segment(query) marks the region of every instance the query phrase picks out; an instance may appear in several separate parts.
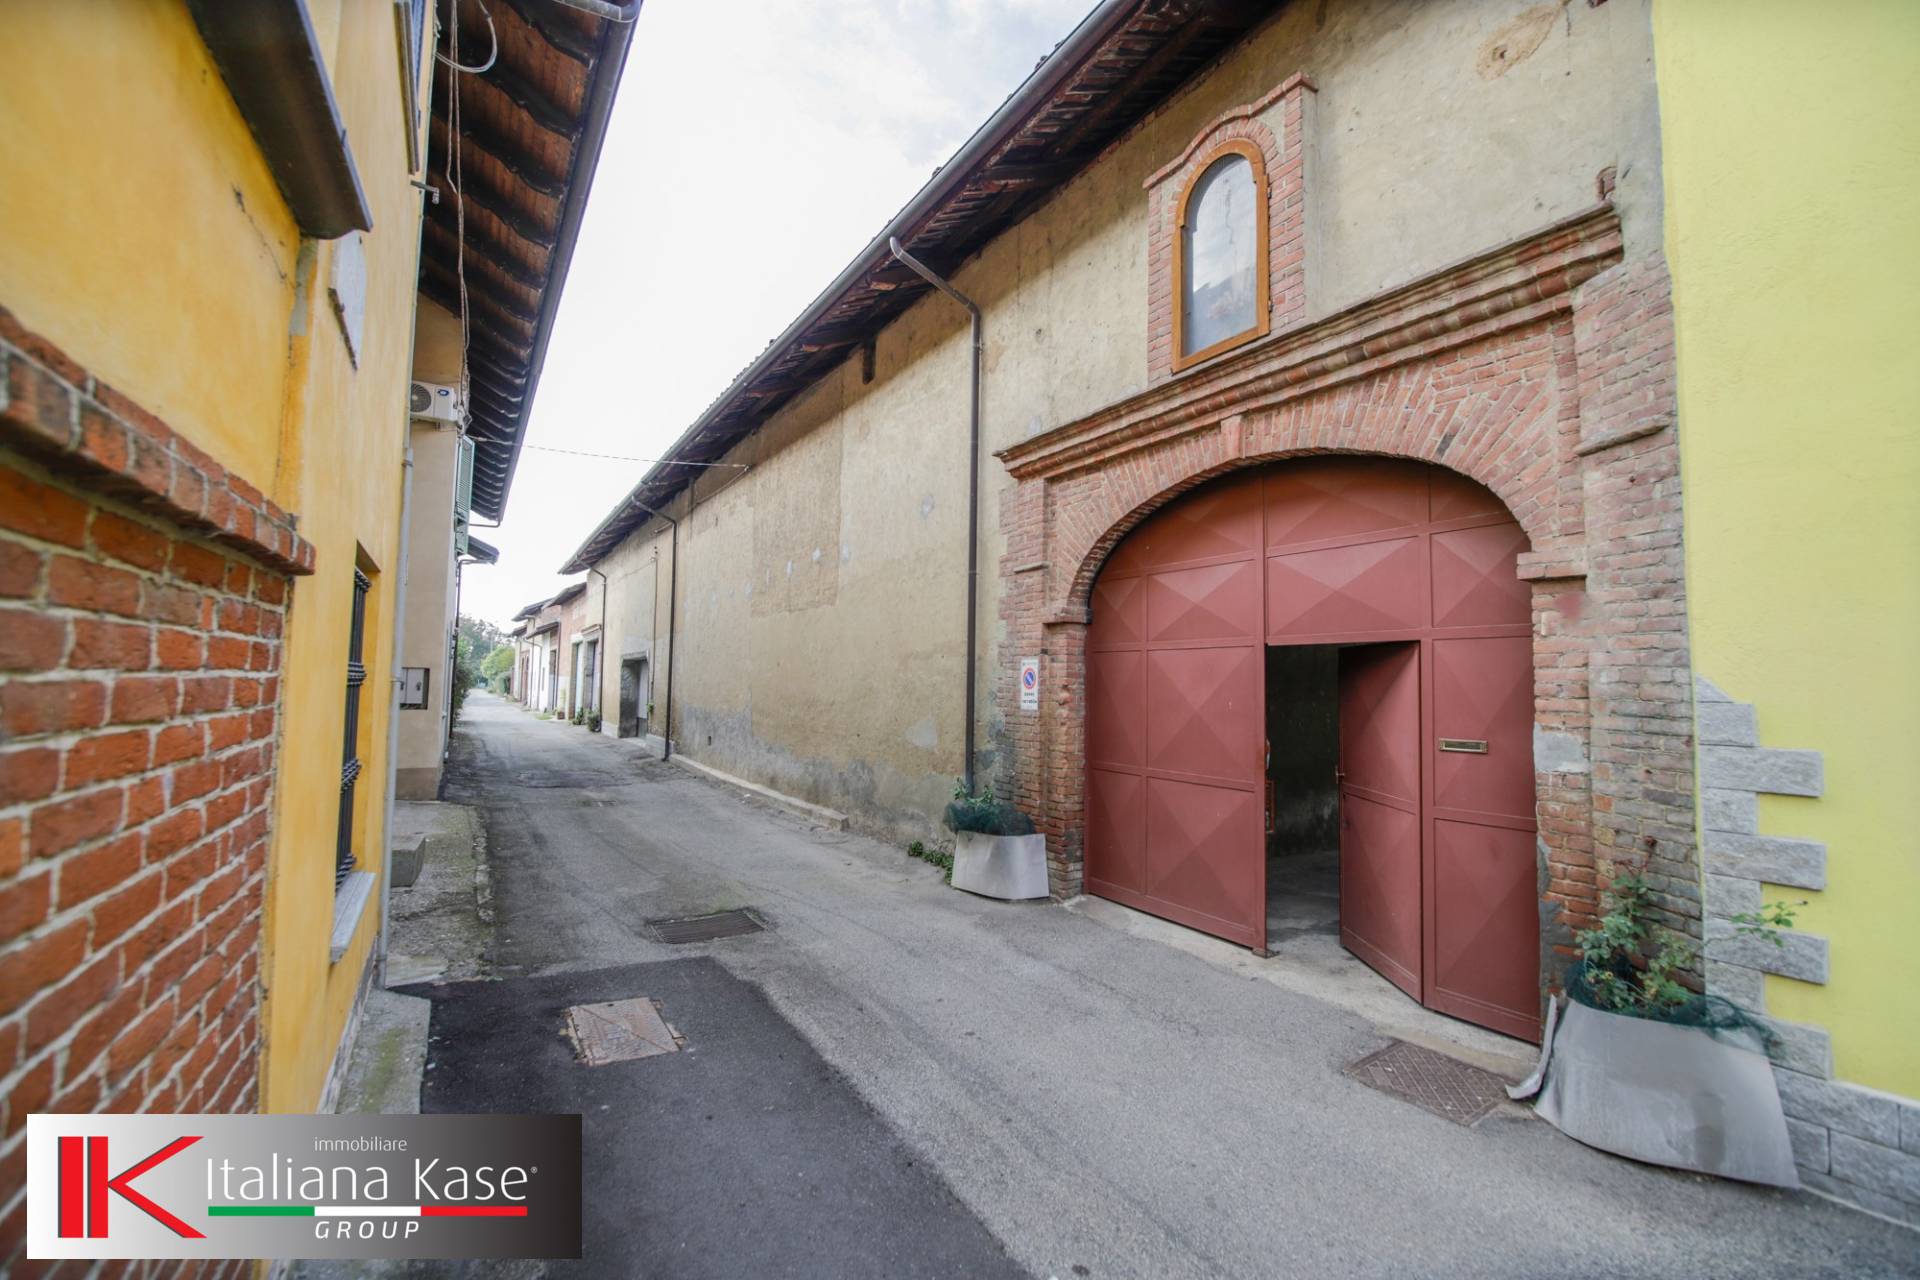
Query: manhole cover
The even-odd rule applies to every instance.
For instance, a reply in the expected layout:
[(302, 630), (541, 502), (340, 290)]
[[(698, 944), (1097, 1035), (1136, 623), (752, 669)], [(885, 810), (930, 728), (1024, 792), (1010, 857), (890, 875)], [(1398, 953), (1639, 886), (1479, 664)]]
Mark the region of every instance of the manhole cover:
[(1505, 1098), (1505, 1081), (1491, 1073), (1414, 1044), (1397, 1041), (1345, 1067), (1344, 1073), (1378, 1090), (1410, 1102), (1463, 1126), (1472, 1125)]
[(690, 917), (653, 919), (644, 922), (645, 931), (658, 942), (670, 944), (691, 943), (744, 935), (761, 931), (766, 927), (757, 916), (744, 908)]
[(569, 1007), (566, 1011), (566, 1030), (582, 1061), (594, 1066), (677, 1052), (684, 1041), (664, 1020), (659, 1002), (644, 996), (624, 1000)]

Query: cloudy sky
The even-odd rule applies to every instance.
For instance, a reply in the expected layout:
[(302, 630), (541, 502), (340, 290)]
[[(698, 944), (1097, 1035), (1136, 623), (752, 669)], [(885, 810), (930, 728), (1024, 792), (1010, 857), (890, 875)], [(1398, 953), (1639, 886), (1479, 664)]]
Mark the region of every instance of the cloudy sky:
[(477, 531), (501, 549), (501, 562), (466, 573), (462, 611), (499, 623), (567, 581), (554, 572), (648, 466), (641, 459), (657, 456), (830, 281), (1088, 10), (1092, 0), (647, 0), (641, 14), (502, 527)]

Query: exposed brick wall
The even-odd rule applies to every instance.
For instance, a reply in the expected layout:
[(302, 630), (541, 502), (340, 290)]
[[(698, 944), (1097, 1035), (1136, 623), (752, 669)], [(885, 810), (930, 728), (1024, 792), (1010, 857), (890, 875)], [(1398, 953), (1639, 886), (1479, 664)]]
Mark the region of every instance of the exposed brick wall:
[(0, 1258), (23, 1273), (25, 1117), (34, 1111), (249, 1111), (257, 1105), (262, 907), (290, 575), (310, 570), (314, 555), (285, 512), (0, 310), (0, 649)]
[(1531, 538), (1519, 570), (1533, 589), (1536, 757), (1545, 975), (1556, 973), (1571, 930), (1588, 924), (1609, 861), (1645, 866), (1672, 924), (1699, 935), (1698, 862), (1693, 829), (1691, 711), (1672, 406), (1671, 327), (1664, 265), (1657, 257), (1626, 265), (1614, 215), (1601, 209), (1295, 332), (1276, 335), (1000, 454), (1018, 482), (1001, 507), (1009, 547), (1002, 566), (1006, 673), (1017, 654), (1042, 654), (1042, 708), (1021, 714), (1009, 676), (999, 686), (1014, 753), (1004, 785), (1047, 833), (1053, 889), (1063, 897), (1080, 891), (1084, 808), (1084, 645), (1090, 588), (1107, 554), (1130, 529), (1183, 492), (1235, 469), (1308, 453), (1359, 452), (1420, 459), (1465, 473), (1499, 494)]

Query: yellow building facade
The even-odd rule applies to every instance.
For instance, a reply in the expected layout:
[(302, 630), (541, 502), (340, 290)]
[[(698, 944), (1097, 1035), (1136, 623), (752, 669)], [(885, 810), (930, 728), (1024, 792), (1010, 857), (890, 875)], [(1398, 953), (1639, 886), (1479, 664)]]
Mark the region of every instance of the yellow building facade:
[[(63, 1004), (67, 1021), (9, 1064), (8, 1092), (51, 1111), (120, 1103), (145, 1109), (311, 1111), (325, 1107), (370, 969), (387, 821), (385, 792), (406, 434), (432, 30), (426, 12), (385, 5), (320, 0), (275, 11), (305, 21), (344, 133), (370, 229), (321, 238), (304, 227), (193, 11), (174, 0), (13, 7), (0, 46), (0, 102), (10, 178), (0, 186), (0, 294), (10, 395), (0, 457), (12, 494), (8, 552), (32, 570), (12, 592), (49, 632), (49, 650), (9, 663), (4, 697), (16, 713), (0, 742), (26, 742), (5, 764), (49, 762), (51, 787), (0, 793), (0, 829), (21, 851), (0, 866), (10, 886), (46, 893), (45, 915), (0, 941), (9, 960), (46, 967), (7, 1009), (29, 1022)], [(334, 884), (356, 570), (367, 577), (350, 849), (365, 888), (339, 910)], [(59, 985), (62, 960), (100, 977), (83, 991)], [(118, 771), (98, 772), (108, 742)]]
[(1912, 723), (1920, 695), (1912, 638), (1920, 626), (1920, 374), (1912, 352), (1920, 311), (1920, 8), (1895, 0), (1862, 0), (1837, 7), (1661, 0), (1654, 15), (1666, 195), (1665, 236), (1674, 283), (1689, 612), (1699, 695), (1702, 820), (1707, 902), (1800, 901), (1794, 947), (1761, 978), (1716, 965), (1709, 986), (1760, 1001), (1804, 1055), (1781, 1085), (1809, 1182), (1897, 1217), (1920, 1218), (1881, 1176), (1920, 1148), (1920, 1001), (1912, 980), (1913, 907), (1920, 902), (1920, 839), (1910, 811), (1920, 749)]

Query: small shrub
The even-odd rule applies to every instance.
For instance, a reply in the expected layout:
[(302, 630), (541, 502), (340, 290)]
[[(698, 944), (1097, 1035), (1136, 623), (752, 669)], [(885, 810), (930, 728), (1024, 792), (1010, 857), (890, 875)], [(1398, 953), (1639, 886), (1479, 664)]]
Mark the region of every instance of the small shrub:
[(597, 734), (601, 731), (602, 719), (601, 713), (596, 709), (587, 713), (586, 726), (592, 732)]
[(951, 885), (953, 865), (953, 853), (928, 848), (920, 841), (916, 840), (909, 844), (906, 851), (910, 856), (927, 862), (944, 870), (943, 881)]
[(996, 796), (990, 783), (979, 794), (969, 794), (964, 780), (959, 780), (945, 814), (946, 825), (956, 832), (968, 832), (990, 835), (1020, 836), (1032, 834), (1035, 829), (1028, 816)]
[[(1705, 1007), (1704, 999), (1681, 982), (1680, 975), (1697, 964), (1701, 950), (1691, 939), (1651, 922), (1653, 890), (1638, 872), (1617, 876), (1602, 896), (1605, 913), (1593, 928), (1576, 933), (1574, 941), (1581, 954), (1568, 974), (1567, 991), (1577, 999), (1606, 1011), (1669, 1021), (1726, 1020), (1731, 1011)], [(1795, 904), (1775, 901), (1754, 912), (1733, 916), (1737, 934), (1766, 939), (1784, 948), (1780, 931), (1793, 925)]]

